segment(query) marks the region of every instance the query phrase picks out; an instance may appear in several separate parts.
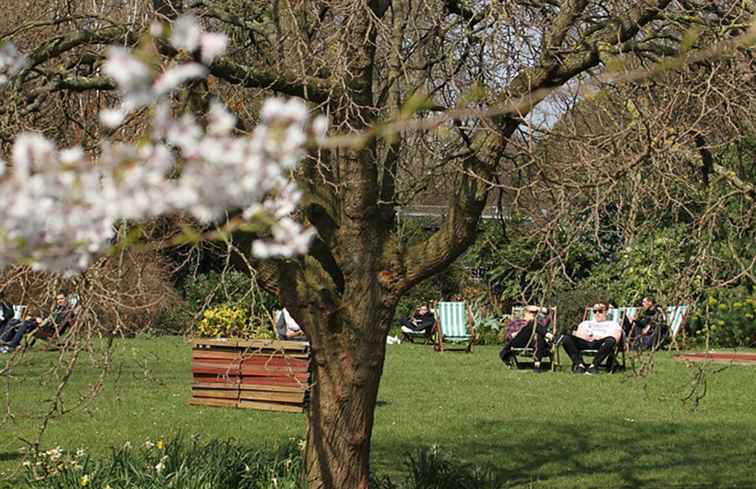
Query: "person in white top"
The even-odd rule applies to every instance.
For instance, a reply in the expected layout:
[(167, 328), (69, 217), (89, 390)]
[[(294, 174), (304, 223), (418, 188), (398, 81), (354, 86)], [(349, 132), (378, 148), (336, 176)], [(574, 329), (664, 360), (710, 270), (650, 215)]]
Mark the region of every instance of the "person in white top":
[[(562, 346), (572, 361), (572, 373), (579, 373), (594, 374), (598, 373), (597, 367), (613, 352), (622, 335), (622, 327), (615, 321), (607, 320), (607, 304), (598, 303), (593, 306), (594, 318), (580, 323), (574, 332), (563, 337)], [(588, 367), (584, 364), (580, 350), (596, 349), (597, 353)]]
[(279, 339), (297, 339), (304, 338), (304, 332), (298, 324), (289, 313), (285, 307), (279, 312), (276, 324), (276, 333)]

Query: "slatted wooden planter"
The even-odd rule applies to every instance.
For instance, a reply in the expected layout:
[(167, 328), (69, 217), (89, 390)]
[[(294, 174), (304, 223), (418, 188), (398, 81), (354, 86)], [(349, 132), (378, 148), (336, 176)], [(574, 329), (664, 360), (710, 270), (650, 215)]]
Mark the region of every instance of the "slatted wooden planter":
[(222, 406), (291, 412), (302, 412), (307, 405), (309, 398), (310, 368), (309, 361), (309, 343), (300, 341), (217, 339), (192, 339), (192, 405)]

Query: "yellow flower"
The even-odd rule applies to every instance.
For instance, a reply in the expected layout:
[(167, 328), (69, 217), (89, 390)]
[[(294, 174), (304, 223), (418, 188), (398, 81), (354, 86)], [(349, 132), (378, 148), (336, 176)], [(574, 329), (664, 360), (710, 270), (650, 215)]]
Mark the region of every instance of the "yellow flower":
[(164, 448), (164, 442), (162, 438), (157, 440), (156, 446), (159, 450), (163, 450)]
[(91, 480), (89, 476), (86, 474), (79, 479), (79, 483), (81, 487), (86, 487), (90, 484)]

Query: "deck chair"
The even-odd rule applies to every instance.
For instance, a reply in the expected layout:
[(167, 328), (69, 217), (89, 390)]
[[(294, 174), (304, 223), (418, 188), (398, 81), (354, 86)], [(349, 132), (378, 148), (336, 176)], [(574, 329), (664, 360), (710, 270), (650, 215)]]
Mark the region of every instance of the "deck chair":
[(676, 337), (687, 320), (689, 307), (686, 305), (680, 305), (676, 306), (669, 306), (667, 309), (667, 322), (669, 329), (667, 338), (670, 340), (670, 348), (673, 346), (677, 346)]
[[(559, 365), (559, 354), (558, 347), (554, 343), (557, 337), (558, 328), (557, 325), (557, 312), (556, 307), (548, 307), (552, 313), (551, 332), (553, 336), (552, 342), (549, 346), (549, 350), (547, 353), (550, 364), (550, 368), (553, 372)], [(530, 338), (526, 346), (521, 348), (512, 348), (515, 364), (519, 369), (522, 362), (519, 361), (518, 357), (526, 357), (533, 358), (535, 350), (535, 328), (533, 328)], [(511, 319), (521, 319), (524, 315), (524, 307), (520, 306), (512, 307)]]
[(71, 295), (68, 299), (70, 309), (63, 319), (59, 324), (53, 324), (53, 329), (44, 329), (38, 328), (34, 330), (28, 338), (27, 347), (32, 347), (35, 343), (37, 339), (41, 339), (47, 342), (47, 349), (54, 350), (60, 345), (67, 331), (75, 324), (79, 311), (79, 305), (80, 301), (78, 295)]
[[(615, 351), (607, 359), (607, 367), (610, 372), (616, 371), (619, 367), (617, 360), (621, 360), (621, 367), (624, 371), (627, 365), (626, 361), (627, 339), (623, 329), (620, 339), (615, 348)], [(617, 322), (621, 327), (625, 314), (627, 308), (609, 308), (607, 312), (607, 319)], [(584, 315), (583, 320), (590, 320), (594, 319), (593, 306), (586, 306), (584, 310)], [(595, 356), (599, 351), (595, 349), (580, 350), (584, 355)]]
[(12, 305), (14, 313), (13, 319), (20, 320), (22, 319), (24, 315), (27, 308), (27, 306), (25, 305)]
[(465, 302), (438, 302), (435, 307), (436, 323), (434, 327), (436, 338), (434, 349), (440, 352), (444, 352), (444, 342), (459, 343), (467, 343), (465, 350), (472, 353), (475, 340), (472, 314)]

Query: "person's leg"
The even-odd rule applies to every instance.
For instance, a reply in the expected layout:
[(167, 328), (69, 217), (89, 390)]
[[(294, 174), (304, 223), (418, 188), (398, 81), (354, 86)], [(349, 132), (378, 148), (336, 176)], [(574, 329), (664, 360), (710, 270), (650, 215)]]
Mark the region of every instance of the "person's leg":
[(562, 340), (562, 346), (572, 362), (572, 370), (575, 371), (580, 368), (584, 369), (582, 357), (579, 351), (579, 344), (584, 342), (583, 340), (569, 334), (565, 334)]
[(7, 342), (6, 346), (12, 349), (16, 348), (20, 344), (21, 340), (25, 334), (33, 329), (36, 325), (36, 321), (32, 320), (21, 322), (15, 330), (15, 333), (11, 339)]
[(515, 337), (505, 342), (500, 353), (500, 357), (503, 362), (509, 366), (512, 366), (513, 357), (511, 349), (516, 348), (522, 348), (528, 345), (532, 331), (532, 325), (527, 325), (519, 331)]
[(609, 355), (613, 353), (617, 342), (614, 337), (609, 337), (597, 342), (591, 342), (594, 343), (598, 343), (598, 349), (597, 353), (594, 358), (591, 366), (598, 367)]

